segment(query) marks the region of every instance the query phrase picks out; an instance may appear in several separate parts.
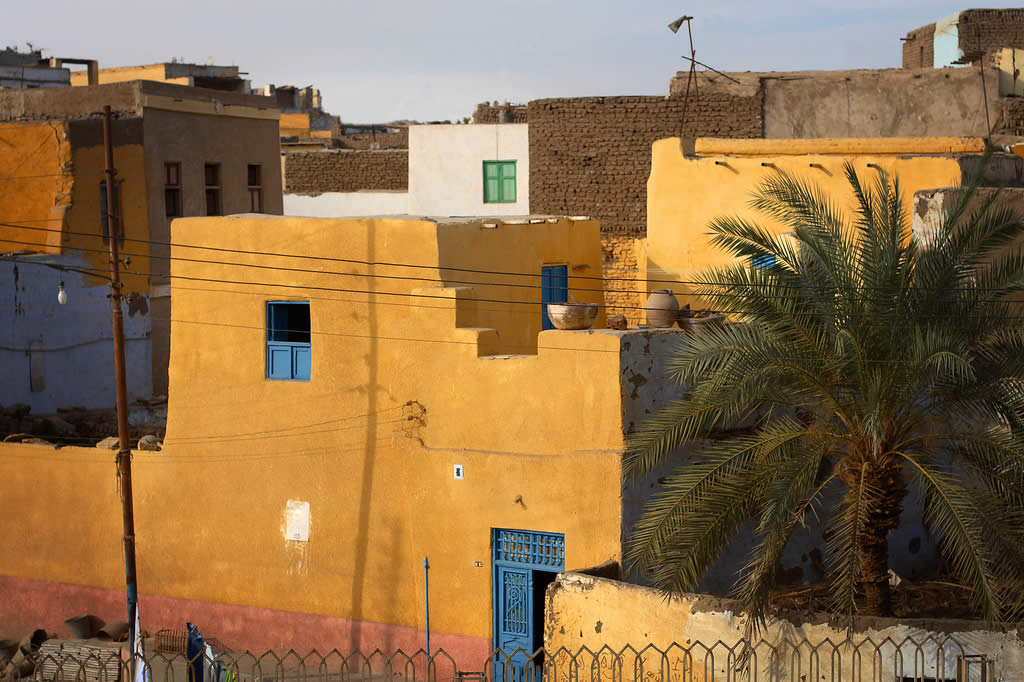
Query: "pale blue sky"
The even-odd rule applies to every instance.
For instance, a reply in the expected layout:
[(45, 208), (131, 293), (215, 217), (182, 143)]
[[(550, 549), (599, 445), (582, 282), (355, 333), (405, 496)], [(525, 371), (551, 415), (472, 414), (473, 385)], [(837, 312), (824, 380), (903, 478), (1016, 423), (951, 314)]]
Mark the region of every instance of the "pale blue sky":
[[(543, 97), (666, 93), (671, 75), (684, 68), (685, 34), (672, 35), (666, 24), (682, 14), (692, 15), (697, 58), (721, 70), (771, 70), (899, 67), (901, 38), (909, 31), (969, 6), (934, 0), (784, 0), (773, 2), (635, 0), (631, 2), (602, 0), (434, 0), (430, 1), (272, 0), (204, 0), (88, 2), (81, 0), (5, 0), (0, 35), (4, 45), (32, 43), (49, 55), (99, 58), (102, 67), (165, 62), (174, 57), (201, 63), (238, 64), (256, 85), (270, 83), (320, 87), (327, 110), (353, 123), (407, 118), (425, 120), (454, 119), (470, 115), (477, 102), (491, 100), (527, 101)], [(1012, 3), (986, 2), (987, 7), (1008, 7)]]

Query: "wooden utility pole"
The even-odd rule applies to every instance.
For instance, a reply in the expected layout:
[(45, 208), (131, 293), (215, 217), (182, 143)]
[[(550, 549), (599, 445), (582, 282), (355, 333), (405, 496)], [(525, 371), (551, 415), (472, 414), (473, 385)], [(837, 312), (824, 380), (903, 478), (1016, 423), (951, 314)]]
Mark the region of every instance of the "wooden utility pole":
[[(120, 239), (115, 188), (115, 173), (111, 132), (112, 108), (108, 105), (103, 108), (103, 134), (105, 161), (107, 219), (110, 268), (113, 336), (119, 445), (116, 461), (123, 516), (123, 541), (128, 610), (129, 650), (132, 655), (136, 650), (136, 638), (141, 635), (136, 630), (137, 595), (131, 457), (128, 413), (121, 284), (119, 277), (119, 243)], [(132, 660), (132, 681), (137, 661)]]

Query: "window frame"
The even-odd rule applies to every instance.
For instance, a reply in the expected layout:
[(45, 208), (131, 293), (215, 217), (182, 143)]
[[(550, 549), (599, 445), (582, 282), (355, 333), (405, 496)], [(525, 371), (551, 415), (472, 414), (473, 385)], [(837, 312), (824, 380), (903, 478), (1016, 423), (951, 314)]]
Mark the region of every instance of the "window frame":
[[(312, 325), (310, 317), (309, 340), (304, 342), (274, 340), (272, 336), (275, 329), (272, 325), (273, 309), (280, 306), (306, 306), (307, 316), (311, 315), (310, 301), (295, 301), (269, 300), (265, 306), (265, 323), (266, 327), (265, 344), (265, 379), (269, 381), (297, 381), (310, 382), (312, 373), (311, 358)], [(286, 355), (289, 368), (286, 376), (283, 371), (275, 371), (276, 363), (285, 361)]]
[[(518, 199), (518, 173), (516, 160), (484, 160), (482, 164), (483, 192), (483, 204), (507, 204), (516, 203)], [(488, 185), (488, 169), (493, 167), (497, 169), (497, 197), (489, 198)], [(513, 183), (513, 194), (511, 198), (505, 196), (503, 180), (511, 179)], [(510, 178), (504, 171), (510, 167), (512, 171)]]
[[(264, 208), (262, 174), (262, 164), (247, 164), (247, 181), (250, 209), (250, 213), (264, 213)], [(257, 170), (256, 184), (252, 183), (252, 172), (254, 168)], [(255, 208), (254, 205), (254, 196), (255, 198)]]
[[(204, 172), (203, 176), (204, 182), (205, 216), (224, 216), (223, 204), (221, 167), (221, 163), (216, 163), (204, 162)], [(215, 192), (216, 213), (210, 213), (210, 192)], [(215, 177), (214, 176), (215, 184), (210, 184), (208, 173), (210, 169), (214, 169)]]
[(547, 304), (552, 303), (567, 303), (569, 299), (569, 265), (565, 263), (547, 263), (542, 265), (541, 274), (541, 331), (551, 330), (556, 328), (551, 321), (547, 311)]
[[(164, 162), (164, 191), (165, 217), (169, 219), (184, 217), (183, 210), (182, 185), (181, 180), (181, 162)], [(169, 193), (173, 193), (173, 205), (174, 213), (169, 213), (169, 208), (172, 202), (168, 201)], [(171, 170), (173, 169), (176, 176), (175, 182), (171, 183)]]

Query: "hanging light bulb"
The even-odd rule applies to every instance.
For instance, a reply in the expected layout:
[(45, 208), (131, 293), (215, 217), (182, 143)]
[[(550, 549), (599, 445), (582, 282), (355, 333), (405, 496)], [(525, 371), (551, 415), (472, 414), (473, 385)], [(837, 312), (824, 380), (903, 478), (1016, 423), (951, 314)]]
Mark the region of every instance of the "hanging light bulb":
[(68, 299), (65, 289), (64, 281), (60, 281), (58, 294), (57, 299), (59, 304), (62, 305), (66, 304)]

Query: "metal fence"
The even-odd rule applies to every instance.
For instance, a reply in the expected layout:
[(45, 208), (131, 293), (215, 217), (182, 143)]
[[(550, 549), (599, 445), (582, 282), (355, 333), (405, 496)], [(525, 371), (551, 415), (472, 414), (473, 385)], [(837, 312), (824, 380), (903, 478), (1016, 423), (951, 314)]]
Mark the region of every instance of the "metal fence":
[(949, 636), (877, 640), (759, 642), (741, 641), (735, 643), (687, 641), (660, 648), (655, 646), (590, 648), (507, 652), (495, 651), (482, 660), (458, 660), (443, 650), (410, 652), (352, 651), (265, 653), (221, 651), (188, 659), (183, 653), (150, 653), (137, 660), (127, 654), (126, 648), (113, 645), (51, 647), (0, 658), (0, 679), (4, 682), (131, 682), (138, 679), (153, 682), (387, 682), (405, 681), (444, 682), (992, 682), (1024, 679), (1024, 668), (1008, 669), (1024, 661), (1024, 651), (993, 647), (994, 655), (973, 650)]

